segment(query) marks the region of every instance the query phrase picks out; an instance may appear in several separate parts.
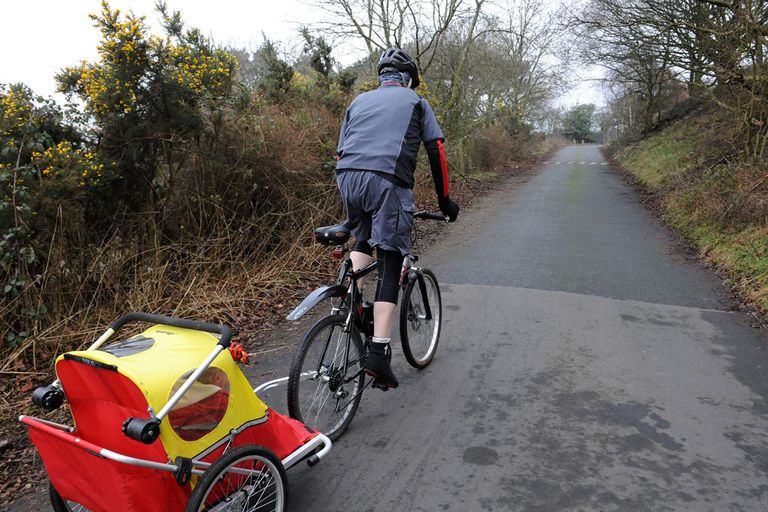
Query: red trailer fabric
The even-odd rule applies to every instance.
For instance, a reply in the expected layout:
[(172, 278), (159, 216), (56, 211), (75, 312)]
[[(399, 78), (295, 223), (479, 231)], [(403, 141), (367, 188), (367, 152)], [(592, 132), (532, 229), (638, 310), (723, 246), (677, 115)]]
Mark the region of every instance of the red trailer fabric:
[[(183, 510), (190, 493), (189, 485), (183, 488), (177, 485), (172, 472), (153, 470), (110, 461), (34, 428), (29, 431), (31, 440), (37, 447), (52, 483), (62, 497), (77, 502), (96, 512), (136, 512)], [(59, 360), (56, 370), (65, 390), (72, 414), (76, 421), (76, 430), (72, 435), (109, 450), (132, 457), (164, 463), (169, 461), (160, 439), (150, 446), (127, 438), (121, 431), (122, 424), (128, 417), (147, 417), (147, 403), (142, 393), (129, 379), (114, 371), (88, 365), (77, 361)]]

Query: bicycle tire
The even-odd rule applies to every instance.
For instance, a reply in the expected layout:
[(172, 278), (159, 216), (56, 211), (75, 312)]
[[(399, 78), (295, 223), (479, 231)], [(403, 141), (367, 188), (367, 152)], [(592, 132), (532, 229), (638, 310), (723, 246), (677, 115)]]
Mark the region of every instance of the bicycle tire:
[(52, 507), (55, 512), (90, 512), (90, 509), (78, 503), (66, 500), (60, 495), (51, 482), (49, 482), (49, 496)]
[[(359, 333), (353, 326), (350, 333), (343, 333), (347, 317), (337, 314), (324, 317), (314, 324), (305, 335), (294, 357), (289, 374), (288, 387), (288, 407), (290, 416), (323, 433), (334, 441), (344, 432), (353, 418), (361, 400), (365, 377), (361, 369), (361, 358), (364, 352)], [(351, 336), (349, 346), (353, 353), (349, 355), (350, 367), (343, 371), (347, 341), (347, 336)], [(359, 376), (346, 383), (339, 381), (350, 377), (359, 372)]]
[(269, 450), (259, 445), (244, 445), (226, 452), (220, 457), (205, 471), (195, 487), (184, 512), (204, 512), (210, 510), (236, 510), (244, 512), (282, 512), (286, 509), (287, 495), (287, 481), (284, 467), (277, 457)]
[(422, 269), (414, 272), (420, 272), (423, 276), (432, 316), (432, 320), (425, 320), (424, 301), (418, 279), (409, 278), (403, 295), (403, 299), (400, 311), (400, 334), (403, 351), (409, 364), (418, 369), (422, 369), (429, 365), (435, 356), (440, 337), (442, 318), (442, 304), (439, 286), (437, 279), (433, 272), (428, 269)]

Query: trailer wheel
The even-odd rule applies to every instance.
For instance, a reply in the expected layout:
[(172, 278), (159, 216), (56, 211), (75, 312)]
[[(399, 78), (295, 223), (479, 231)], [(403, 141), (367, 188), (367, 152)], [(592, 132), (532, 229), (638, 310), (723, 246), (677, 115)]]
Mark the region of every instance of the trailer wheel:
[(54, 488), (53, 484), (49, 482), (49, 495), (52, 507), (55, 512), (90, 512), (90, 510), (84, 506), (74, 502), (63, 499), (56, 489)]
[(225, 453), (208, 468), (194, 488), (185, 512), (202, 512), (224, 510), (235, 510), (245, 512), (283, 512), (286, 506), (287, 490), (285, 470), (278, 458), (266, 448), (255, 445), (246, 445), (231, 450)]

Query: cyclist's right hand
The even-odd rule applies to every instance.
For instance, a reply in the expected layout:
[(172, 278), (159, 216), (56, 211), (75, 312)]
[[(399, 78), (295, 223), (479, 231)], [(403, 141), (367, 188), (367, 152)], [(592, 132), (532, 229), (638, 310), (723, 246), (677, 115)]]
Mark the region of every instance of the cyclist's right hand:
[(439, 199), (439, 207), (441, 211), (444, 215), (448, 217), (448, 222), (454, 222), (459, 214), (460, 209), (459, 205), (448, 197)]

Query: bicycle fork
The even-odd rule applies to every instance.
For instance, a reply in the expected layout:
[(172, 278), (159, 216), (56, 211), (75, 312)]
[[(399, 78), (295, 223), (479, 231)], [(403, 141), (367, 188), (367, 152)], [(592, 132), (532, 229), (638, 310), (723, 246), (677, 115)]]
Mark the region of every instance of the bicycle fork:
[[(432, 320), (432, 313), (429, 301), (424, 275), (420, 268), (414, 267), (410, 267), (407, 277), (409, 284), (414, 281), (418, 281), (419, 291), (423, 299), (424, 314), (427, 321)], [(406, 259), (410, 259), (407, 256)]]

